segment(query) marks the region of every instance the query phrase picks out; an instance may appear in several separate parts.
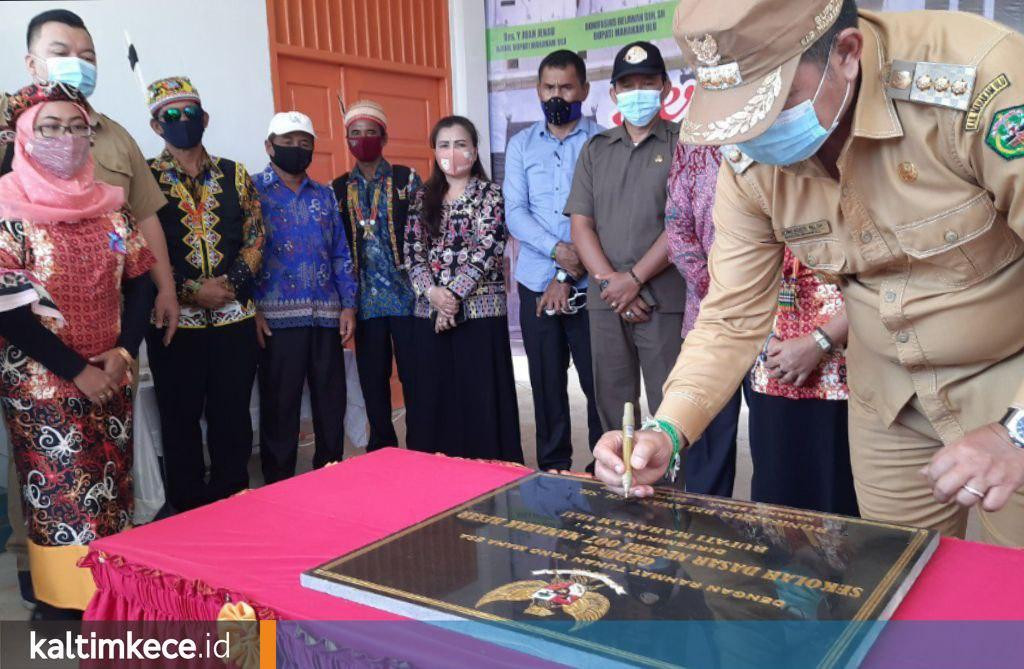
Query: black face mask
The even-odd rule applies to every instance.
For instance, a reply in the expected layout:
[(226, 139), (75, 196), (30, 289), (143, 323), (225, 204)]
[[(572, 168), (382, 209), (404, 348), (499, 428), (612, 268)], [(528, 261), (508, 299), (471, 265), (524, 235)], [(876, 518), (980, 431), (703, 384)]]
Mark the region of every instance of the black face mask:
[(166, 142), (179, 149), (189, 149), (195, 147), (201, 142), (204, 132), (204, 120), (201, 116), (197, 118), (186, 118), (182, 120), (169, 122), (162, 120), (158, 121), (163, 131), (163, 137)]
[(571, 103), (559, 97), (554, 97), (540, 104), (548, 123), (554, 126), (562, 126), (582, 118), (582, 101), (578, 101)]
[(274, 143), (273, 148), (274, 153), (270, 160), (278, 167), (289, 174), (296, 175), (302, 174), (312, 162), (313, 154), (313, 150), (304, 148), (297, 146), (281, 146)]

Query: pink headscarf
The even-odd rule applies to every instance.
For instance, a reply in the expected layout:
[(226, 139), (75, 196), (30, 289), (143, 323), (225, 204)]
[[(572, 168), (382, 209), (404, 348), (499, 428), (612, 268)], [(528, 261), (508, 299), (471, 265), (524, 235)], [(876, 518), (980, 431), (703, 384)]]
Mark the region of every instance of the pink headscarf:
[[(60, 179), (37, 165), (26, 150), (26, 144), (34, 140), (34, 123), (42, 108), (42, 103), (34, 105), (19, 116), (16, 123), (15, 151), (12, 172), (0, 178), (0, 217), (39, 222), (74, 222), (90, 219), (119, 209), (125, 201), (123, 189), (94, 181), (94, 163), (91, 155), (76, 175), (69, 180)], [(89, 113), (80, 105), (75, 105), (86, 120)]]

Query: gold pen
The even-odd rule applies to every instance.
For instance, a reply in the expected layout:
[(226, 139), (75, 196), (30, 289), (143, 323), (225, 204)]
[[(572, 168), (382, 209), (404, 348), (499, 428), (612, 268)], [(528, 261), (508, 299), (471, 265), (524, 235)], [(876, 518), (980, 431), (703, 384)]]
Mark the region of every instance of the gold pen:
[(633, 404), (629, 402), (625, 403), (623, 418), (623, 454), (624, 472), (622, 476), (622, 480), (624, 489), (624, 496), (628, 498), (632, 483), (633, 476), (632, 473), (631, 458), (635, 435), (634, 434), (635, 424)]

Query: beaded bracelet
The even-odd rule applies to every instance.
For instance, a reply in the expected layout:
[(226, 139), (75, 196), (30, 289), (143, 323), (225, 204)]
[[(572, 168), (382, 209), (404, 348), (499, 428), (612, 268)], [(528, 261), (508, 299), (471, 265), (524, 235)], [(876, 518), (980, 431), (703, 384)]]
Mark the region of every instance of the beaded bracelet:
[(681, 439), (674, 425), (663, 419), (649, 418), (643, 422), (641, 429), (666, 434), (669, 438), (673, 449), (668, 468), (665, 475), (670, 482), (675, 482), (676, 477), (681, 466)]

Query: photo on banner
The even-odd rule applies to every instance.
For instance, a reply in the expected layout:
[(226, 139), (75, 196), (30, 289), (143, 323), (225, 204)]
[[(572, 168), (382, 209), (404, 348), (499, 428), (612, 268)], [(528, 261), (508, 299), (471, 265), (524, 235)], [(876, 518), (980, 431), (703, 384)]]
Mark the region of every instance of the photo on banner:
[[(608, 94), (612, 62), (621, 45), (638, 40), (649, 40), (663, 52), (673, 88), (662, 113), (664, 118), (679, 122), (684, 116), (695, 86), (693, 73), (685, 67), (680, 50), (672, 36), (672, 23), (677, 1), (620, 0), (486, 0), (488, 75), (493, 178), (500, 183), (504, 175), (505, 146), (512, 136), (543, 117), (536, 95), (537, 68), (546, 54), (559, 49), (577, 51), (587, 63), (588, 78), (592, 83), (590, 95), (583, 105), (584, 113), (606, 128), (622, 122)], [(1024, 31), (1024, 0), (858, 0), (862, 10), (905, 11), (922, 9), (966, 11), (999, 21), (1018, 31)]]
[[(639, 40), (651, 41), (662, 51), (672, 87), (662, 113), (663, 118), (677, 122), (683, 119), (695, 89), (694, 73), (685, 66), (681, 52), (672, 35), (672, 24), (678, 0), (486, 0), (488, 84), (490, 118), (491, 176), (499, 184), (504, 181), (505, 149), (511, 137), (543, 117), (536, 93), (537, 69), (544, 56), (555, 50), (566, 49), (577, 52), (586, 61), (591, 91), (583, 106), (583, 114), (605, 127), (621, 124), (621, 118), (608, 93), (614, 56), (623, 45)], [(878, 11), (947, 10), (971, 12), (1003, 23), (1018, 31), (1024, 31), (1024, 0), (858, 0), (859, 8)], [(513, 338), (518, 338), (518, 293), (511, 289), (508, 293), (509, 322)], [(513, 268), (518, 252), (518, 244), (514, 239), (507, 249), (506, 262)]]

